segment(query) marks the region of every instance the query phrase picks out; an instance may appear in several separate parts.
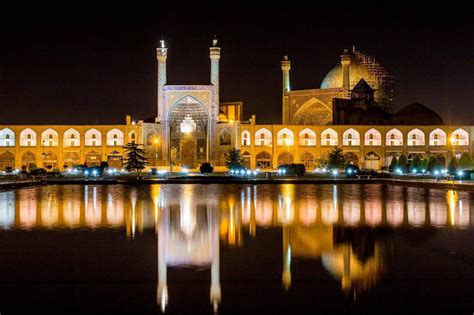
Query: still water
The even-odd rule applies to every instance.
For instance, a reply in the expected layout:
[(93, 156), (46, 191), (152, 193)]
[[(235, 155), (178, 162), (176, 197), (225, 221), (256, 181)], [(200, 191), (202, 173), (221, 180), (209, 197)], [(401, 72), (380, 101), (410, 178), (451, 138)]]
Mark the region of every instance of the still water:
[(0, 192), (0, 314), (19, 313), (32, 309), (36, 312), (61, 313), (121, 312), (140, 313), (325, 313), (405, 313), (418, 311), (424, 313), (472, 313), (474, 309), (474, 194), (469, 192), (386, 185), (288, 185), (155, 185), (148, 186), (106, 185), (59, 185)]

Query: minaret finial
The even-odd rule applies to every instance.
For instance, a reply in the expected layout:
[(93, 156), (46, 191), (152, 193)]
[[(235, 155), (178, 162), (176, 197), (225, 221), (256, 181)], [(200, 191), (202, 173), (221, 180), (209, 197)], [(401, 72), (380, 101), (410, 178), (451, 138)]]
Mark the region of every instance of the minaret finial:
[(163, 36), (161, 36), (160, 43), (160, 48), (166, 48), (165, 45), (165, 39), (164, 41)]
[(217, 37), (218, 36), (214, 35), (214, 38), (212, 42), (213, 47), (216, 47), (218, 43)]

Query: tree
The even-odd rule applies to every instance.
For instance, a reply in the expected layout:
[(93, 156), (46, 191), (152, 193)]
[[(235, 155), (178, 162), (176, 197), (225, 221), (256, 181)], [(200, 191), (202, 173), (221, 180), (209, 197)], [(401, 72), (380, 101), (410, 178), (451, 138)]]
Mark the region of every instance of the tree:
[(140, 147), (142, 146), (135, 143), (129, 143), (124, 146), (125, 154), (123, 166), (127, 171), (136, 171), (138, 178), (141, 176), (141, 172), (145, 167), (147, 163), (147, 159), (144, 150)]
[(428, 170), (431, 174), (435, 172), (435, 171), (439, 169), (439, 163), (435, 156), (431, 156), (428, 163)]
[(397, 164), (398, 162), (396, 157), (393, 157), (390, 163), (389, 167), (389, 171), (393, 173), (393, 171), (394, 173), (397, 167)]
[(409, 171), (410, 169), (410, 173), (415, 173), (420, 171), (420, 164), (421, 160), (419, 156), (417, 155), (415, 155), (410, 164)]
[(456, 174), (459, 168), (458, 162), (456, 158), (456, 157), (452, 156), (448, 165), (447, 170), (449, 174), (454, 175)]
[(240, 150), (233, 148), (229, 150), (228, 153), (226, 161), (226, 165), (228, 168), (230, 170), (243, 168), (243, 160), (241, 156)]
[(464, 170), (466, 169), (470, 169), (472, 166), (472, 160), (470, 156), (467, 152), (463, 152), (459, 160), (459, 167)]
[(403, 153), (399, 158), (397, 163), (397, 167), (402, 173), (406, 173), (407, 171), (406, 164), (407, 166), (407, 159), (405, 155)]
[(343, 153), (343, 149), (340, 147), (336, 146), (329, 152), (328, 161), (328, 167), (332, 169), (335, 168), (339, 169), (340, 168), (344, 167), (346, 162), (346, 159)]

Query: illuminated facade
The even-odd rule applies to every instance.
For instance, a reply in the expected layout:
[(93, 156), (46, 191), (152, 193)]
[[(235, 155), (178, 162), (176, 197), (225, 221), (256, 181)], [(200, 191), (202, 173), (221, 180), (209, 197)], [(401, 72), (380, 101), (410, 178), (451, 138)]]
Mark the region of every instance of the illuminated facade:
[(215, 171), (224, 171), (228, 152), (232, 148), (240, 149), (246, 165), (252, 169), (273, 170), (279, 165), (290, 163), (303, 163), (309, 171), (314, 170), (334, 146), (342, 146), (348, 160), (366, 169), (379, 169), (390, 164), (392, 158), (404, 154), (410, 159), (417, 155), (424, 158), (433, 156), (446, 165), (452, 155), (459, 156), (465, 152), (472, 154), (473, 126), (461, 126), (445, 125), (440, 116), (421, 104), (412, 104), (393, 114), (389, 113), (393, 102), (392, 79), (385, 69), (372, 58), (354, 49), (350, 52), (344, 50), (339, 64), (329, 71), (319, 89), (301, 90), (291, 90), (290, 74), (291, 62), (286, 56), (281, 63), (282, 75), (282, 124), (262, 125), (257, 123), (255, 115), (248, 121), (242, 120), (243, 104), (239, 102), (221, 103), (219, 99), (219, 63), (221, 51), (216, 39), (210, 48), (210, 80), (208, 85), (167, 85), (167, 64), (168, 50), (163, 39), (157, 49), (157, 117), (134, 122), (127, 116), (125, 125), (60, 125), (56, 126), (36, 125), (0, 125), (0, 169), (28, 167), (32, 164), (60, 170), (68, 166), (80, 164), (97, 165), (102, 161), (107, 161), (111, 167), (121, 167), (124, 144), (130, 142), (142, 143), (148, 155), (149, 166), (167, 168), (172, 165), (176, 171), (183, 167), (194, 169), (204, 162), (215, 164)]

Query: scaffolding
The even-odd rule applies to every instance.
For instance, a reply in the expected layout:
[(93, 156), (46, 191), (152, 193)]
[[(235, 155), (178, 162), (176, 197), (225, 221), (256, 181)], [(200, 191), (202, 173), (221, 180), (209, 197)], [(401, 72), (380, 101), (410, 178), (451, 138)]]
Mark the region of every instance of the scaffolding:
[(390, 112), (394, 103), (394, 82), (393, 78), (383, 66), (374, 58), (358, 50), (353, 46), (352, 52), (358, 62), (366, 68), (370, 73), (374, 75), (375, 79), (378, 83), (379, 87), (378, 91), (375, 92), (375, 97), (381, 107)]

